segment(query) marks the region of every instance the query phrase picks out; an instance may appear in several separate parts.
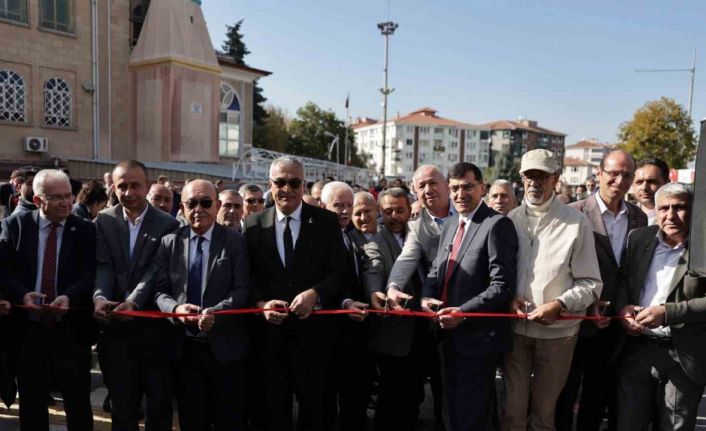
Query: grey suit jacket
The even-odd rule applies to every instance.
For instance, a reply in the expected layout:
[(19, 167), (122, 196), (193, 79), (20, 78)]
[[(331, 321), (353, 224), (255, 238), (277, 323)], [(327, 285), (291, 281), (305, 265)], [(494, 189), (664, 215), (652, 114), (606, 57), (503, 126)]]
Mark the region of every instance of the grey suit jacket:
[[(619, 279), (619, 265), (606, 231), (595, 193), (586, 199), (569, 204), (585, 214), (590, 222), (594, 233), (596, 251), (603, 287), (600, 299), (615, 304), (617, 287)], [(647, 226), (647, 218), (643, 211), (633, 204), (626, 202), (628, 213), (628, 228), (627, 233), (637, 228)], [(590, 336), (598, 333), (598, 328), (589, 320), (582, 323), (580, 332), (582, 336)], [(612, 306), (606, 311), (606, 314), (613, 314), (619, 310)], [(623, 254), (627, 241), (627, 235), (623, 247)]]
[[(245, 308), (249, 301), (249, 268), (247, 248), (244, 235), (215, 223), (211, 238), (202, 303), (203, 308), (209, 308), (215, 311)], [(176, 307), (187, 302), (187, 293), (189, 258), (189, 240), (191, 228), (187, 226), (163, 237), (152, 266), (127, 299), (136, 302), (139, 308), (155, 300), (161, 312), (173, 312)], [(241, 358), (247, 350), (246, 333), (242, 318), (233, 316), (216, 316), (216, 323), (207, 336), (212, 352), (219, 362), (224, 363)], [(172, 320), (178, 326), (182, 326), (181, 321)], [(185, 331), (180, 331), (181, 336), (185, 336)]]
[[(666, 310), (666, 323), (671, 329), (674, 349), (685, 373), (697, 384), (706, 384), (706, 322), (706, 277), (695, 277), (687, 273), (689, 255), (687, 249), (678, 262), (670, 287), (670, 293), (665, 304)], [(658, 244), (657, 234), (659, 227), (655, 225), (633, 230), (629, 235), (625, 258), (624, 270), (621, 274), (621, 284), (618, 292), (617, 306), (621, 308), (627, 305), (639, 304), (641, 294), (654, 252)], [(624, 335), (622, 347), (628, 337)]]
[(172, 217), (148, 204), (147, 211), (139, 231), (133, 252), (133, 258), (130, 260), (129, 241), (129, 230), (128, 225), (124, 218), (122, 205), (118, 205), (100, 212), (95, 221), (97, 229), (96, 240), (96, 277), (93, 298), (101, 296), (109, 300), (120, 302), (124, 301), (140, 280), (151, 263), (163, 236), (174, 231), (178, 226), (178, 222)]
[[(388, 276), (402, 250), (392, 233), (383, 227), (364, 247), (367, 258), (363, 278), (368, 295), (377, 292), (385, 292), (388, 281)], [(371, 334), (369, 344), (372, 350), (380, 353), (397, 356), (407, 356), (411, 351), (411, 347), (417, 322), (413, 318), (403, 317), (391, 317), (383, 318), (374, 314), (371, 318)], [(415, 297), (415, 302), (409, 304), (409, 308), (418, 309), (421, 291), (418, 277), (414, 276), (415, 272), (409, 277), (410, 281), (400, 289), (411, 294)]]
[(423, 279), (432, 265), (437, 253), (441, 228), (433, 219), (425, 208), (418, 218), (408, 223), (408, 232), (402, 251), (394, 265), (389, 275), (388, 285), (395, 285), (398, 289), (403, 290), (408, 284), (414, 274), (418, 274)]

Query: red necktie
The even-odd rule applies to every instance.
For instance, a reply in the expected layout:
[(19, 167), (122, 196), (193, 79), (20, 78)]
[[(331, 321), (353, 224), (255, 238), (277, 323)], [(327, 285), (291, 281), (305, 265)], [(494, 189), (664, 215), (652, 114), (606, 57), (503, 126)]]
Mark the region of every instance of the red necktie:
[(456, 259), (463, 239), (466, 225), (465, 220), (461, 219), (453, 241), (451, 252), (448, 261), (440, 299), (445, 304), (443, 305), (448, 306), (448, 284), (454, 269), (457, 263)]
[(41, 293), (45, 295), (44, 301), (46, 304), (50, 303), (55, 299), (56, 293), (55, 285), (56, 275), (57, 239), (57, 231), (58, 223), (52, 223), (50, 226), (51, 229), (48, 235), (45, 247), (42, 269), (41, 289)]

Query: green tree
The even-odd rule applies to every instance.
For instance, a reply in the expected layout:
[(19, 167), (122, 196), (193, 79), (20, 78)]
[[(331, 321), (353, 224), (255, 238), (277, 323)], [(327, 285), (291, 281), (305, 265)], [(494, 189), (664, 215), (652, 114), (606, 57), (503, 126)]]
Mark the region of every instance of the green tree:
[(289, 141), (288, 124), (290, 120), (281, 108), (270, 105), (266, 107), (267, 115), (262, 125), (255, 125), (253, 133), (253, 142), (256, 147), (281, 152), (285, 152)]
[[(323, 132), (328, 132), (339, 137), (338, 154), (340, 162), (345, 164), (345, 150), (344, 139), (346, 131), (345, 123), (337, 118), (334, 112), (330, 110), (323, 110), (313, 102), (308, 102), (297, 110), (296, 117), (290, 122), (288, 127), (290, 138), (286, 148), (287, 152), (296, 155), (327, 160), (330, 146), (333, 138)], [(358, 154), (353, 137), (353, 131), (349, 128), (348, 132), (352, 166), (365, 167), (365, 159)], [(336, 161), (335, 147), (331, 160)]]
[(684, 168), (688, 161), (692, 160), (695, 154), (696, 146), (696, 137), (692, 121), (684, 108), (671, 98), (662, 97), (658, 100), (649, 102), (636, 111), (632, 120), (624, 122), (620, 126), (618, 136), (621, 142), (618, 146), (631, 154), (638, 160), (650, 157), (657, 157), (667, 162), (670, 167), (675, 169)]
[[(246, 65), (244, 58), (252, 52), (247, 47), (243, 40), (243, 35), (240, 31), (244, 20), (240, 19), (234, 26), (226, 25), (226, 38), (222, 45), (223, 53), (230, 57), (239, 65)], [(262, 125), (267, 117), (267, 112), (263, 106), (267, 99), (263, 96), (263, 91), (256, 80), (253, 84), (253, 120), (256, 125)], [(255, 146), (259, 146), (257, 141), (254, 140)]]

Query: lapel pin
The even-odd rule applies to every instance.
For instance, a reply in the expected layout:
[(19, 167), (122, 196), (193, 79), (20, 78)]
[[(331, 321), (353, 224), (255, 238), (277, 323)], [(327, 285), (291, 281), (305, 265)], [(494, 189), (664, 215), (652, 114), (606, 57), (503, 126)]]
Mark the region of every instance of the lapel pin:
[(143, 235), (144, 238), (147, 238), (148, 236), (147, 232), (146, 234), (145, 232)]
[(76, 228), (74, 227), (72, 227), (71, 226), (70, 231), (72, 231), (72, 232), (76, 230)]
[(313, 218), (309, 218), (308, 223), (311, 224), (313, 223)]

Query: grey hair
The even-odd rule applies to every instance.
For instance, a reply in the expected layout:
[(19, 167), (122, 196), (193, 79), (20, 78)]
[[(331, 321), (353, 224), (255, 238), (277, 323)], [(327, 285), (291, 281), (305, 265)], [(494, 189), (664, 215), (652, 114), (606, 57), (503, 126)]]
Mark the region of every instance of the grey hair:
[(62, 181), (66, 183), (70, 186), (70, 181), (68, 175), (60, 170), (56, 169), (45, 169), (39, 171), (35, 176), (33, 182), (33, 188), (34, 194), (40, 196), (44, 196), (45, 185), (50, 182), (58, 182)]
[(423, 165), (418, 167), (414, 172), (412, 178), (413, 183), (416, 184), (417, 178), (421, 175), (422, 171), (427, 169), (431, 169), (438, 173), (439, 176), (442, 181), (445, 181), (444, 175), (438, 167), (434, 165), (428, 164), (427, 165)]
[(290, 156), (283, 156), (276, 159), (272, 162), (270, 166), (269, 173), (270, 178), (272, 178), (273, 171), (275, 167), (281, 164), (286, 166), (293, 165), (297, 166), (298, 168), (302, 170), (303, 176), (302, 180), (305, 180), (306, 175), (304, 167), (302, 162), (298, 158)]
[(503, 179), (496, 179), (492, 184), (492, 186), (503, 187), (507, 187), (510, 189), (512, 189), (512, 184), (510, 181)]
[(361, 191), (354, 194), (354, 204), (358, 201), (363, 201), (367, 204), (376, 205), (377, 203), (374, 197), (370, 192), (365, 191)]
[(325, 204), (329, 203), (329, 200), (332, 196), (336, 190), (342, 189), (350, 192), (352, 197), (355, 194), (351, 186), (344, 182), (338, 181), (333, 181), (324, 185), (324, 186), (321, 192), (321, 203)]
[(241, 195), (236, 191), (232, 189), (225, 189), (218, 194), (218, 199), (221, 200), (226, 195), (230, 195), (236, 197), (241, 197)]
[(411, 207), (412, 201), (411, 203), (410, 195), (404, 189), (400, 188), (391, 188), (383, 191), (379, 194), (378, 198), (378, 202), (381, 206), (383, 200), (385, 197), (400, 198), (404, 197), (406, 199), (408, 207)]
[(254, 193), (258, 192), (263, 193), (263, 189), (259, 185), (251, 183), (247, 184), (242, 184), (238, 190), (238, 194), (242, 196), (244, 196), (246, 192), (250, 192)]
[(655, 195), (655, 202), (661, 197), (687, 197), (688, 202), (691, 203), (693, 194), (691, 190), (686, 186), (682, 184), (678, 183), (667, 183), (658, 189)]

